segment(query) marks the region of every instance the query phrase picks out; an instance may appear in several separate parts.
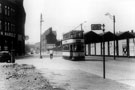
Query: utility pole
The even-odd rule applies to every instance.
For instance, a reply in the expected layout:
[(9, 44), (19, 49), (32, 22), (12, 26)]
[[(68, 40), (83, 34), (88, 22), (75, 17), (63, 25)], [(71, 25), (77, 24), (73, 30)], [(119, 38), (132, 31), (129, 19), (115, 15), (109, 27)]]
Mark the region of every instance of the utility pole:
[(116, 52), (115, 47), (115, 15), (113, 15), (113, 26), (114, 38), (114, 61), (116, 59), (115, 54), (115, 50)]
[(42, 15), (41, 13), (40, 20), (40, 59), (42, 59), (42, 53), (41, 55), (42, 51), (41, 53), (42, 47), (42, 42), (41, 44), (42, 40), (42, 26), (43, 18), (42, 20)]
[(105, 80), (105, 71), (106, 73), (105, 68), (105, 39), (104, 35), (105, 29), (105, 25), (103, 23), (103, 77)]
[(115, 47), (115, 24), (116, 20), (115, 19), (115, 15), (111, 15), (110, 13), (106, 13), (105, 15), (110, 17), (109, 18), (113, 20), (113, 28), (114, 38), (113, 36), (114, 42), (114, 61), (116, 59), (115, 52), (116, 52)]

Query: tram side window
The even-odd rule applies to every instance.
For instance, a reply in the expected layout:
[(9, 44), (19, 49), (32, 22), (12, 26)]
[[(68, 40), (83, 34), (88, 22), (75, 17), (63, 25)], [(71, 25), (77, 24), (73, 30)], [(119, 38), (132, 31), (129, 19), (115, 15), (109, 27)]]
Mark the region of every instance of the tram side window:
[(69, 50), (69, 45), (63, 45), (63, 50)]

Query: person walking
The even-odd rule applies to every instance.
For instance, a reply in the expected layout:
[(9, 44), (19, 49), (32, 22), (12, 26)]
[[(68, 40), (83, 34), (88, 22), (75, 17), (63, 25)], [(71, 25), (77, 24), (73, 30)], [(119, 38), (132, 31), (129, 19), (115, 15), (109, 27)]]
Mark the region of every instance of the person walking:
[(50, 55), (50, 59), (54, 58), (53, 57), (53, 50), (51, 50), (49, 51)]

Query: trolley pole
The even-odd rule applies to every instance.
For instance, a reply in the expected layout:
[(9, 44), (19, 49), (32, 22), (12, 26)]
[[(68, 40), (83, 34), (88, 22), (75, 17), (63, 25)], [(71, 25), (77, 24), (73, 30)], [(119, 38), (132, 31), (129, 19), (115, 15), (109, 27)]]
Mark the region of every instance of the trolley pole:
[(82, 25), (83, 25), (81, 22), (80, 26), (81, 24), (81, 31), (83, 31)]
[(42, 59), (42, 53), (41, 55), (42, 51), (41, 53), (42, 46), (42, 42), (41, 44), (42, 40), (42, 26), (43, 18), (42, 20), (42, 15), (41, 13), (40, 20), (40, 59)]
[(105, 28), (104, 29), (105, 25), (103, 23), (103, 78), (105, 79), (106, 78), (105, 75), (106, 77), (105, 72), (106, 72), (105, 67), (105, 40), (104, 36)]

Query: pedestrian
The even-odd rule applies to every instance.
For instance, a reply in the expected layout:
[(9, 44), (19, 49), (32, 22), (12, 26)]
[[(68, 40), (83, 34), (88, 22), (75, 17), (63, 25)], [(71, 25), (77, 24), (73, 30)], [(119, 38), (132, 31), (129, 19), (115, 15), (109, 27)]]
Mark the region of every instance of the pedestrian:
[(49, 51), (50, 55), (50, 59), (54, 58), (53, 57), (53, 50), (51, 50)]

